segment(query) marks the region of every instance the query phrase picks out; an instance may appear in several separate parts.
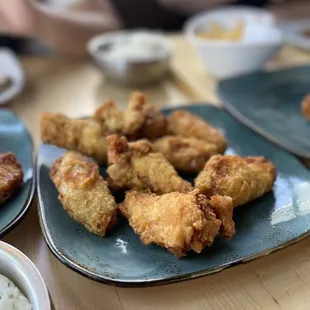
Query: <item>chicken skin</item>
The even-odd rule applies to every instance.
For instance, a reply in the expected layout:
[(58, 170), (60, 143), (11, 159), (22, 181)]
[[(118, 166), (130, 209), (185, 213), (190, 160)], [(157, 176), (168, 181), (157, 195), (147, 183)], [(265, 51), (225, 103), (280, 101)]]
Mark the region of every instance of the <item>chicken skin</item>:
[(23, 181), (23, 173), (22, 168), (20, 164), (13, 153), (2, 153), (0, 156), (0, 205), (7, 201), (20, 187)]
[(84, 226), (91, 232), (100, 236), (104, 236), (107, 230), (112, 227), (116, 220), (116, 212), (117, 206), (114, 199), (109, 190), (106, 182), (99, 174), (99, 168), (97, 164), (89, 161), (80, 154), (71, 150), (63, 156), (56, 160), (50, 172), (50, 176), (56, 187), (59, 193), (59, 198), (64, 208), (73, 219)]
[(234, 207), (244, 204), (263, 195), (271, 190), (276, 178), (276, 167), (272, 162), (262, 157), (243, 157), (224, 155), (213, 155), (195, 180), (195, 187), (208, 197), (215, 195), (225, 195), (232, 198)]
[(153, 243), (157, 244), (166, 248), (178, 257), (185, 256), (186, 252), (192, 250), (199, 254), (206, 246), (211, 246), (218, 233), (221, 225), (221, 221), (217, 219), (213, 211), (209, 206), (211, 202), (203, 195), (196, 190), (188, 193), (180, 193), (174, 192), (165, 194), (161, 196), (154, 194), (131, 191), (127, 192), (125, 200), (119, 207), (121, 212), (128, 220), (135, 233), (139, 235), (142, 242), (147, 245)]
[(191, 137), (199, 139), (216, 145), (218, 153), (224, 153), (227, 147), (227, 142), (225, 137), (219, 130), (214, 128), (204, 120), (198, 116), (187, 111), (183, 110), (177, 110), (169, 115), (168, 120), (169, 125), (169, 129), (174, 135), (178, 135), (186, 137)]
[(158, 194), (162, 194), (172, 192), (188, 192), (192, 190), (192, 185), (180, 177), (172, 166), (161, 153), (153, 152), (151, 144), (145, 140), (140, 140), (132, 143), (128, 143), (126, 137), (107, 136), (108, 144), (108, 162), (109, 166), (107, 170), (109, 177), (109, 182), (112, 188), (117, 189), (149, 190)]
[(217, 153), (217, 149), (216, 145), (205, 141), (194, 138), (188, 138), (180, 136), (165, 136), (160, 138), (159, 138), (152, 142), (152, 145), (155, 151), (162, 153), (171, 164), (177, 169), (184, 172), (191, 173), (197, 173), (202, 170), (207, 160), (213, 155)]
[(41, 138), (44, 143), (52, 144), (56, 146), (79, 152), (87, 156), (94, 158), (99, 164), (105, 164), (107, 160), (107, 150), (106, 133), (98, 122), (90, 119), (71, 119), (61, 114), (47, 113), (41, 113)]

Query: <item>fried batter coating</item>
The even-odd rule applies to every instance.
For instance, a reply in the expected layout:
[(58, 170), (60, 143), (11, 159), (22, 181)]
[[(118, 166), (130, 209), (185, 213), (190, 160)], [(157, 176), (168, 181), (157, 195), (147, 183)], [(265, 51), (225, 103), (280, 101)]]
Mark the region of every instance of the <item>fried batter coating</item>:
[(116, 189), (125, 189), (146, 190), (148, 189), (158, 194), (162, 194), (175, 191), (178, 192), (187, 192), (192, 190), (192, 185), (180, 177), (172, 166), (161, 153), (157, 153), (153, 152), (151, 144), (147, 140), (142, 140), (131, 143), (128, 144), (126, 137), (107, 136), (108, 144), (108, 162), (109, 166), (107, 170), (109, 177), (110, 186)]
[(142, 93), (134, 91), (130, 97), (128, 105), (125, 111), (121, 111), (113, 101), (105, 102), (102, 106), (98, 108), (93, 117), (93, 119), (99, 122), (106, 130), (112, 134), (124, 135), (133, 139), (142, 138), (154, 138), (162, 136), (167, 133), (167, 121), (163, 114), (154, 106), (147, 102), (146, 96)]
[(202, 170), (207, 160), (213, 155), (217, 153), (217, 148), (214, 144), (193, 138), (188, 138), (180, 136), (165, 136), (153, 141), (152, 145), (154, 150), (163, 154), (170, 163), (177, 169), (184, 172), (193, 173), (197, 173)]
[(105, 164), (107, 160), (107, 148), (106, 133), (98, 122), (90, 119), (71, 119), (61, 114), (47, 113), (41, 113), (41, 138), (44, 143), (52, 144), (70, 150), (77, 151), (87, 156), (94, 158), (99, 164)]
[(310, 121), (310, 95), (307, 95), (303, 100), (301, 104), (301, 112), (304, 117), (309, 121)]
[(106, 182), (99, 174), (99, 168), (97, 164), (89, 161), (80, 154), (71, 150), (63, 156), (56, 160), (50, 172), (50, 176), (56, 187), (59, 193), (59, 198), (64, 208), (73, 219), (84, 226), (91, 232), (100, 236), (104, 236), (107, 230), (113, 226), (116, 220), (116, 212), (117, 206), (114, 199), (109, 190)]
[(106, 131), (112, 134), (117, 134), (129, 136), (134, 135), (142, 126), (145, 121), (145, 117), (141, 111), (141, 107), (132, 105), (129, 105), (125, 111), (125, 112), (121, 111), (113, 101), (107, 101), (100, 107), (96, 111), (93, 119), (99, 122), (104, 127)]
[(195, 187), (197, 188), (208, 197), (215, 195), (224, 195), (232, 197), (234, 207), (244, 204), (263, 195), (265, 193), (271, 191), (274, 182), (276, 178), (276, 167), (272, 162), (262, 157), (242, 157), (225, 155), (213, 155), (195, 180)]
[(141, 117), (144, 121), (141, 127), (136, 134), (136, 138), (141, 138), (154, 139), (166, 135), (168, 132), (168, 124), (167, 120), (163, 114), (161, 113), (159, 109), (148, 102), (146, 97), (143, 93), (139, 92), (133, 92), (130, 98), (128, 106), (127, 111), (139, 111)]
[(231, 239), (235, 234), (235, 224), (233, 220), (233, 201), (231, 197), (227, 196), (225, 196), (216, 195), (210, 197), (211, 202), (210, 206), (216, 215), (217, 219), (221, 220), (221, 227), (220, 231), (222, 236), (227, 239)]
[(218, 153), (224, 153), (227, 147), (227, 142), (223, 134), (219, 130), (214, 128), (203, 119), (196, 115), (184, 110), (178, 110), (171, 113), (168, 118), (169, 125), (169, 129), (172, 133), (176, 135), (180, 135), (186, 137), (192, 137), (203, 140), (216, 145)]
[(23, 173), (22, 168), (20, 164), (17, 160), (14, 154), (9, 152), (10, 153), (4, 153), (0, 154), (0, 205), (7, 201), (13, 194), (17, 190), (19, 189), (23, 181)]
[(173, 192), (159, 196), (153, 194), (131, 191), (126, 194), (125, 200), (120, 206), (120, 211), (128, 220), (135, 233), (139, 235), (142, 242), (147, 245), (153, 243), (157, 244), (166, 248), (178, 257), (185, 256), (186, 252), (192, 250), (199, 254), (206, 246), (211, 246), (220, 229), (221, 221), (217, 219), (209, 205), (209, 201), (197, 191), (193, 191), (188, 193), (181, 193)]

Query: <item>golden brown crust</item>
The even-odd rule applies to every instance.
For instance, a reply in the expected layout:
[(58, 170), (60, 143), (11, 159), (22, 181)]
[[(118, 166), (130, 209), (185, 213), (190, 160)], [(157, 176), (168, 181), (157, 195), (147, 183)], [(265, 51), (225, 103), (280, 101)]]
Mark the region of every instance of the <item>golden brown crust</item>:
[(140, 119), (143, 119), (141, 126), (135, 135), (135, 138), (143, 138), (152, 139), (166, 135), (168, 131), (168, 123), (165, 117), (158, 108), (152, 105), (148, 102), (146, 97), (143, 93), (139, 92), (133, 92), (130, 98), (126, 114), (130, 111), (135, 111), (140, 115)]
[(178, 257), (185, 256), (186, 252), (192, 250), (199, 254), (206, 246), (211, 246), (219, 231), (221, 222), (216, 217), (209, 205), (205, 196), (198, 193), (198, 191), (194, 191), (187, 193), (179, 193), (175, 192), (166, 194), (159, 196), (152, 194), (131, 191), (127, 192), (125, 200), (120, 206), (120, 210), (124, 216), (128, 219), (130, 225), (133, 229), (140, 237), (142, 242), (147, 245), (153, 243), (157, 244), (166, 248)]
[(8, 200), (12, 196), (15, 191), (19, 189), (23, 181), (23, 173), (22, 168), (20, 164), (17, 160), (14, 154), (9, 152), (10, 153), (4, 153), (0, 154), (0, 204), (2, 204)]
[(109, 166), (107, 170), (109, 177), (109, 182), (112, 187), (116, 189), (127, 189), (144, 190), (148, 189), (158, 194), (162, 194), (175, 191), (180, 192), (187, 192), (192, 190), (191, 184), (180, 177), (175, 170), (162, 154), (153, 152), (151, 144), (146, 140), (141, 140), (128, 144), (126, 137), (109, 136), (107, 139), (108, 141), (108, 160)]
[(116, 211), (117, 207), (115, 201), (108, 188), (107, 183), (99, 174), (99, 168), (97, 164), (89, 161), (80, 154), (76, 152), (70, 151), (60, 158), (56, 160), (50, 172), (50, 176), (59, 192), (59, 198), (64, 208), (73, 219), (86, 227), (91, 232), (100, 236), (104, 236), (107, 230), (112, 227), (116, 219)]
[(162, 153), (171, 164), (177, 169), (184, 172), (193, 173), (197, 173), (202, 170), (207, 160), (213, 155), (217, 153), (217, 148), (214, 144), (201, 140), (194, 138), (188, 138), (180, 136), (164, 136), (152, 142), (153, 147), (155, 151)]
[(52, 144), (70, 150), (77, 151), (87, 156), (94, 158), (99, 164), (105, 164), (107, 159), (107, 147), (106, 136), (107, 132), (105, 132), (99, 123), (90, 119), (71, 119), (59, 113), (41, 113), (41, 138), (44, 143)]
[(265, 193), (272, 190), (273, 184), (276, 178), (276, 168), (272, 162), (263, 157), (242, 157), (226, 155), (213, 155), (195, 180), (195, 187), (197, 188), (203, 193), (210, 197), (214, 195), (225, 195), (233, 198), (234, 207), (247, 203), (249, 201), (259, 197)]
[(302, 100), (301, 107), (301, 112), (304, 117), (309, 121), (310, 121), (310, 95), (308, 95)]
[(186, 137), (191, 137), (199, 139), (216, 145), (218, 153), (224, 153), (227, 147), (227, 142), (224, 135), (219, 130), (214, 128), (203, 119), (196, 115), (184, 110), (178, 110), (171, 113), (168, 118), (169, 129), (174, 135), (178, 135)]

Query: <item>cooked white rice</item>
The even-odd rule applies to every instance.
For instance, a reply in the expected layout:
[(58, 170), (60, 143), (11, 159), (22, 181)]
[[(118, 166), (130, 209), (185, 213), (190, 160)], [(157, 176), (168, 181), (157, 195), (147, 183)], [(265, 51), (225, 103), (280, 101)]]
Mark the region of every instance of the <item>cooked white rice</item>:
[(13, 282), (4, 276), (0, 274), (0, 310), (32, 310), (32, 306), (28, 299), (26, 298), (14, 284)]

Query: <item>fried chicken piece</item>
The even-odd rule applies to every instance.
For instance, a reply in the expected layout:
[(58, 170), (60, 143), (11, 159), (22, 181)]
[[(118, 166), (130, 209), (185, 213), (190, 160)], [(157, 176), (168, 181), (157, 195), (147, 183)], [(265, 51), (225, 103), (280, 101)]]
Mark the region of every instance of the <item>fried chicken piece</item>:
[(262, 157), (242, 157), (225, 155), (213, 155), (195, 180), (195, 187), (197, 188), (208, 197), (215, 195), (224, 195), (232, 197), (234, 207), (244, 204), (263, 195), (265, 193), (271, 191), (274, 182), (276, 178), (276, 168), (272, 162)]
[(152, 145), (154, 150), (163, 154), (170, 163), (177, 169), (184, 172), (193, 173), (197, 173), (202, 170), (207, 160), (213, 155), (217, 153), (217, 149), (214, 144), (193, 138), (188, 138), (180, 136), (165, 136), (153, 141)]
[(73, 219), (84, 226), (91, 232), (100, 236), (104, 236), (107, 230), (113, 226), (116, 220), (116, 212), (117, 206), (114, 199), (109, 190), (106, 181), (99, 174), (99, 168), (97, 164), (89, 161), (79, 153), (71, 151), (56, 160), (50, 172), (50, 176), (56, 187), (59, 193), (59, 198), (64, 208)]
[(128, 220), (135, 233), (139, 235), (142, 242), (147, 245), (153, 243), (157, 244), (166, 248), (178, 257), (184, 256), (187, 251), (192, 250), (199, 254), (205, 247), (212, 244), (220, 229), (221, 221), (217, 219), (213, 211), (209, 206), (210, 202), (207, 198), (196, 190), (188, 193), (180, 193), (174, 192), (165, 194), (161, 196), (154, 194), (144, 193), (132, 191), (126, 193), (126, 197), (123, 203), (119, 206), (121, 212)]
[(113, 133), (127, 136), (133, 139), (142, 138), (156, 138), (165, 135), (167, 132), (167, 126), (168, 124), (166, 119), (159, 109), (147, 102), (146, 96), (142, 93), (134, 91), (130, 97), (128, 105), (125, 111), (121, 112), (113, 101), (109, 101), (103, 104), (96, 112), (93, 118), (97, 121), (100, 122), (103, 127), (112, 134)]
[(105, 164), (107, 160), (107, 150), (106, 133), (98, 122), (90, 119), (71, 119), (61, 114), (47, 113), (41, 113), (41, 138), (44, 143), (52, 144), (70, 150), (77, 151), (87, 156), (94, 158), (99, 164)]
[(219, 130), (214, 128), (203, 119), (196, 115), (184, 110), (178, 110), (170, 114), (168, 118), (169, 125), (169, 129), (172, 133), (176, 135), (180, 135), (186, 137), (192, 137), (203, 140), (216, 145), (218, 153), (224, 153), (227, 147), (227, 142), (223, 134)]
[(100, 107), (96, 111), (93, 119), (99, 122), (105, 128), (107, 132), (117, 134), (129, 136), (134, 135), (142, 126), (145, 120), (145, 118), (140, 110), (140, 107), (132, 106), (129, 105), (125, 112), (121, 111), (113, 101), (107, 101)]
[(130, 111), (135, 111), (136, 113), (140, 113), (140, 117), (145, 120), (142, 125), (136, 134), (136, 138), (140, 138), (153, 139), (164, 136), (168, 133), (168, 124), (167, 120), (163, 114), (162, 114), (158, 108), (152, 105), (147, 101), (146, 96), (142, 93), (138, 92), (134, 92), (131, 96), (129, 102), (126, 112), (127, 113)]
[(112, 188), (117, 189), (121, 189), (150, 190), (158, 194), (162, 194), (175, 191), (178, 192), (187, 192), (192, 190), (192, 185), (180, 177), (172, 166), (161, 153), (157, 153), (153, 152), (151, 144), (147, 140), (142, 140), (131, 143), (128, 144), (126, 137), (107, 136), (108, 144), (108, 162), (109, 166), (107, 170), (109, 177), (109, 182)]
[(310, 121), (310, 95), (308, 95), (302, 100), (301, 107), (301, 111), (302, 115), (306, 118), (306, 120)]
[(14, 154), (9, 152), (10, 153), (4, 153), (0, 154), (0, 205), (7, 201), (13, 194), (15, 192), (19, 189), (23, 181), (23, 173), (22, 168), (20, 164), (17, 160)]
[(231, 197), (227, 196), (216, 195), (210, 197), (211, 202), (210, 206), (216, 215), (217, 219), (221, 220), (221, 227), (220, 232), (222, 236), (226, 239), (231, 239), (235, 234), (235, 224), (233, 220), (233, 201)]

